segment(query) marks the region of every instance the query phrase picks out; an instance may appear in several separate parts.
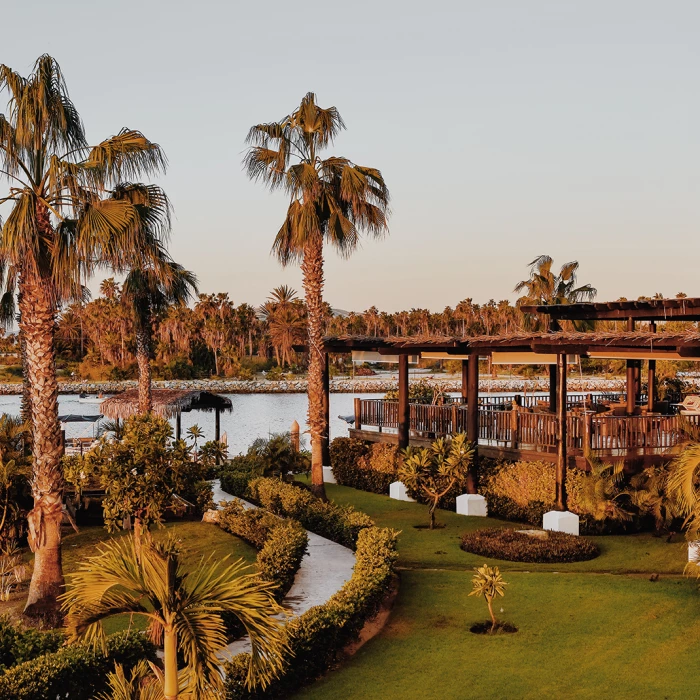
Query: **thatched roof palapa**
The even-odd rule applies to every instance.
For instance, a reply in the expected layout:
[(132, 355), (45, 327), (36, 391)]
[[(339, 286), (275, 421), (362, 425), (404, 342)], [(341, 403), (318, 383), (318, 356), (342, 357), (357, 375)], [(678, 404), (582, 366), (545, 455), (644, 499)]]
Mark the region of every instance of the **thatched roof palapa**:
[[(211, 392), (194, 390), (152, 389), (153, 412), (165, 418), (172, 418), (184, 412), (195, 410), (211, 411), (218, 410), (228, 412), (232, 411), (232, 403), (229, 398)], [(107, 399), (100, 404), (100, 410), (103, 415), (112, 419), (125, 419), (138, 413), (138, 389), (130, 389)]]

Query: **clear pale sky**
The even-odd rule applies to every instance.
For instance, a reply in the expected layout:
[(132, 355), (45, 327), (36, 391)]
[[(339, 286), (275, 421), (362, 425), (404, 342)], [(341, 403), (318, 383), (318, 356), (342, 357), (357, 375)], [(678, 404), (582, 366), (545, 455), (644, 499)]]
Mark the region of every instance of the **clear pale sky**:
[(171, 250), (177, 260), (198, 274), (203, 292), (227, 291), (235, 302), (261, 303), (271, 288), (286, 282), (301, 290), (298, 269), (283, 270), (268, 252), (288, 205), (285, 196), (248, 181), (240, 168), (249, 126), (281, 118), (293, 109), (307, 91), (315, 91), (322, 106), (337, 106), (349, 127), (332, 148), (335, 153), (381, 169), (393, 196), (389, 237), (367, 242), (349, 261), (327, 254), (326, 299), (337, 308), (362, 310), (373, 304), (387, 310), (424, 306), (437, 311), (462, 299), (514, 298), (511, 289), (534, 257), (547, 252), (560, 264), (574, 258), (581, 262), (580, 281), (595, 284), (602, 300), (656, 293), (700, 295), (698, 236), (700, 229), (700, 41), (700, 5), (692, 0), (463, 0), (454, 2), (401, 0), (221, 2), (62, 0), (36, 0), (4, 7), (0, 61), (26, 75), (37, 56), (47, 51), (60, 62), (90, 138), (94, 143), (128, 125), (163, 145), (171, 165), (161, 181), (175, 204), (176, 215)]

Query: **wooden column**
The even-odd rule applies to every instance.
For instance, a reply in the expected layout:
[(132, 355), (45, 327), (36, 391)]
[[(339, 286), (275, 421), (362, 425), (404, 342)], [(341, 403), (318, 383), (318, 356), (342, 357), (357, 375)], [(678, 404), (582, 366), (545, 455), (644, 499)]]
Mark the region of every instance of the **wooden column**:
[(634, 363), (635, 398), (635, 408), (641, 396), (641, 360), (635, 360)]
[(549, 364), (549, 408), (550, 412), (555, 413), (556, 411), (557, 389), (557, 364)]
[(560, 352), (557, 356), (557, 377), (558, 381), (557, 406), (557, 454), (556, 477), (556, 508), (560, 511), (567, 511), (566, 479), (567, 463), (567, 380), (566, 372), (567, 368), (567, 355)]
[(627, 404), (626, 409), (627, 415), (633, 415), (635, 408), (635, 398), (636, 394), (635, 379), (635, 364), (634, 360), (626, 360), (626, 372), (627, 370), (626, 382)]
[(324, 353), (323, 378), (323, 395), (324, 423), (321, 438), (322, 460), (324, 466), (330, 466), (330, 454), (329, 450), (330, 436), (329, 425), (330, 427), (330, 382), (329, 359), (329, 353)]
[(467, 398), (468, 371), (468, 360), (462, 360), (461, 367), (461, 394), (462, 402), (466, 404)]
[(176, 416), (176, 440), (180, 440), (181, 438), (181, 414), (178, 412)]
[(478, 354), (473, 354), (468, 361), (467, 384), (467, 439), (474, 444), (475, 449), (474, 458), (470, 467), (467, 482), (467, 492), (473, 494), (478, 493), (478, 443), (479, 429), (478, 394), (479, 368), (479, 359)]
[(355, 421), (354, 425), (355, 429), (360, 430), (362, 426), (361, 419), (361, 398), (354, 398), (354, 405)]
[[(655, 390), (656, 360), (648, 360), (648, 377), (647, 408), (649, 412), (653, 412), (656, 399)], [(656, 334), (656, 324), (653, 320), (649, 325), (649, 331)]]
[(220, 408), (216, 406), (215, 413), (215, 441), (220, 441)]
[(398, 443), (400, 450), (409, 446), (410, 426), (410, 410), (408, 393), (409, 389), (408, 355), (402, 354), (399, 357), (399, 380), (398, 403)]

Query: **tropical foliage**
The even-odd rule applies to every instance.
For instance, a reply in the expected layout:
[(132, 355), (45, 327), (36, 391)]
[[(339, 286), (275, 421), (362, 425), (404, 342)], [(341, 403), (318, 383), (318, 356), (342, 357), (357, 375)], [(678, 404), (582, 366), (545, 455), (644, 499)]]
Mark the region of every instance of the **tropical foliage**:
[[(149, 542), (139, 556), (134, 538), (126, 538), (106, 543), (98, 554), (83, 562), (71, 578), (69, 590), (62, 597), (70, 640), (84, 639), (100, 645), (104, 640), (103, 620), (115, 614), (138, 613), (149, 619), (149, 638), (164, 649), (163, 670), (150, 664), (166, 698), (178, 698), (180, 688), (197, 698), (219, 698), (222, 688), (219, 655), (228, 642), (223, 614), (232, 613), (239, 619), (249, 636), (252, 648), (247, 678), (248, 687), (268, 685), (281, 667), (286, 649), (280, 621), (274, 617), (282, 612), (273, 597), (271, 584), (248, 572), (242, 561), (230, 563), (227, 558), (215, 562), (212, 555), (192, 571), (185, 570), (177, 545), (172, 539), (160, 544)], [(179, 673), (178, 655), (184, 662), (184, 673)]]
[(497, 597), (504, 597), (507, 583), (503, 580), (498, 567), (492, 567), (485, 565), (474, 569), (475, 573), (472, 579), (473, 590), (468, 595), (473, 596), (483, 597), (487, 605), (492, 624), (491, 631), (495, 630), (497, 622), (493, 609), (493, 600)]

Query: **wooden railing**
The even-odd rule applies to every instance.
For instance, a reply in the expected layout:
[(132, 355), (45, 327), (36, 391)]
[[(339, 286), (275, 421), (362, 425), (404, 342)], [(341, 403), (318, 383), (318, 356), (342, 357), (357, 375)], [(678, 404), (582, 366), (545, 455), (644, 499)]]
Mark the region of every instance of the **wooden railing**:
[[(628, 452), (652, 454), (666, 452), (687, 440), (684, 430), (684, 421), (689, 421), (700, 427), (700, 416), (656, 415), (622, 416), (598, 415), (591, 413), (568, 413), (567, 418), (567, 449), (576, 454), (589, 450), (602, 455), (615, 455)], [(479, 406), (479, 442), (483, 444), (544, 452), (555, 452), (557, 447), (557, 415), (545, 411), (531, 412), (487, 404)], [(412, 435), (429, 439), (466, 431), (467, 427), (466, 405), (454, 402), (444, 405), (410, 404), (410, 428)], [(356, 427), (394, 431), (398, 430), (398, 402), (378, 399), (356, 399)]]

